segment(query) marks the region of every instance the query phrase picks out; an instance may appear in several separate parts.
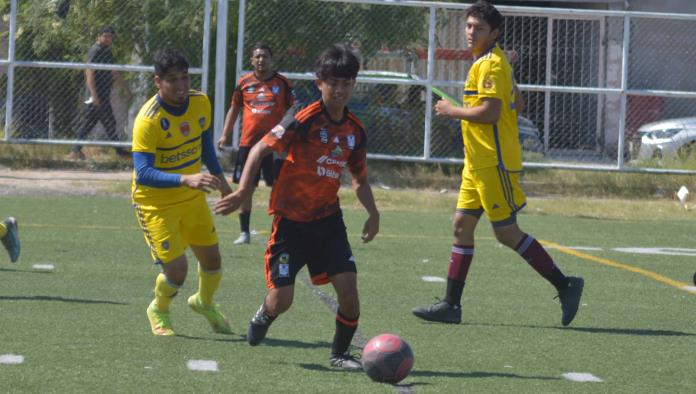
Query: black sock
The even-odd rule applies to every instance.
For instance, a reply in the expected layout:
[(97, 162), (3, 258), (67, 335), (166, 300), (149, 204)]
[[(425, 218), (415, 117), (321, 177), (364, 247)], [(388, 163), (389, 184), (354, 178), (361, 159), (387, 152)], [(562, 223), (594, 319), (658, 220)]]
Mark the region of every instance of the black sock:
[(461, 282), (448, 278), (447, 283), (446, 295), (445, 296), (444, 301), (453, 306), (459, 306), (460, 304), (464, 286), (464, 282)]
[(331, 349), (331, 355), (340, 355), (345, 353), (350, 345), (358, 326), (358, 316), (352, 319), (346, 318), (339, 310), (336, 315), (336, 329)]
[(251, 212), (240, 212), (239, 215), (241, 232), (249, 233), (251, 231), (249, 230), (250, 224), (250, 216)]

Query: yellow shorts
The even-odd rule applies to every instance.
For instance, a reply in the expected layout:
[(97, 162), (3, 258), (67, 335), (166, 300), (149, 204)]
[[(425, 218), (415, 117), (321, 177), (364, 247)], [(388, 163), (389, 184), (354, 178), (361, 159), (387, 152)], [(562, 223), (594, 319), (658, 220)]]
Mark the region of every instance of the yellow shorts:
[(161, 209), (150, 206), (133, 205), (140, 225), (144, 232), (144, 237), (150, 249), (153, 258), (157, 264), (165, 264), (184, 254), (186, 249), (189, 245), (202, 246), (210, 246), (218, 243), (218, 239), (212, 216), (204, 195), (202, 194), (191, 200)]
[(462, 180), (457, 205), (457, 211), (473, 213), (485, 211), (493, 226), (497, 223), (501, 224), (514, 223), (515, 214), (526, 205), (526, 197), (520, 186), (519, 180), (520, 172), (509, 172), (498, 167), (491, 167), (470, 171), (466, 166), (462, 172)]

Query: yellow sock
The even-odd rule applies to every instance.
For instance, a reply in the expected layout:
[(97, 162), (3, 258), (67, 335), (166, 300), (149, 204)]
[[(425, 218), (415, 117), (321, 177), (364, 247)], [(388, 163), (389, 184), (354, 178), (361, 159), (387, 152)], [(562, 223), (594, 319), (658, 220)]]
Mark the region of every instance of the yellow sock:
[(155, 298), (155, 302), (158, 310), (162, 312), (169, 312), (169, 307), (173, 298), (177, 294), (180, 287), (172, 284), (167, 281), (166, 277), (162, 272), (156, 277)]
[(198, 292), (201, 300), (205, 305), (212, 305), (213, 300), (213, 296), (219, 287), (221, 281), (222, 275), (222, 270), (220, 269), (213, 271), (206, 271), (199, 265), (198, 269), (199, 279), (199, 288)]
[(0, 222), (0, 238), (2, 238), (7, 234), (7, 230), (4, 224)]

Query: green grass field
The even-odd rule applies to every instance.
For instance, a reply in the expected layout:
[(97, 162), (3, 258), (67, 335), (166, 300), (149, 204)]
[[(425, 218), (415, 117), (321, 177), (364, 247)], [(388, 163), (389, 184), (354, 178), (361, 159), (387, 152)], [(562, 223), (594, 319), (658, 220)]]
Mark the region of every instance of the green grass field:
[[(480, 224), (476, 253), (464, 294), (462, 325), (444, 325), (422, 322), (411, 315), (410, 309), (444, 295), (444, 283), (425, 282), (423, 276), (445, 277), (451, 242), (450, 219), (454, 195), (377, 190), (378, 205), (383, 206), (381, 232), (373, 243), (362, 245), (358, 237), (365, 215), (346, 193), (345, 218), (358, 265), (362, 310), (357, 345), (382, 332), (397, 333), (409, 342), (416, 356), (412, 374), (399, 386), (372, 383), (364, 373), (349, 373), (328, 368), (329, 345), (333, 334), (334, 315), (319, 292), (335, 297), (331, 287), (311, 288), (298, 279), (294, 307), (275, 322), (264, 344), (252, 349), (244, 340), (247, 323), (265, 294), (261, 260), (271, 220), (262, 212), (265, 191), (260, 190), (251, 226), (259, 231), (250, 246), (233, 247), (238, 231), (237, 216), (216, 218), (221, 241), (225, 277), (216, 299), (233, 321), (233, 335), (213, 334), (205, 320), (188, 309), (185, 299), (196, 290), (195, 268), (190, 264), (189, 279), (171, 307), (176, 337), (162, 338), (152, 336), (144, 311), (150, 301), (156, 272), (126, 196), (51, 197), (2, 196), (2, 214), (18, 217), (23, 250), (19, 263), (11, 264), (5, 256), (0, 257), (0, 355), (22, 355), (22, 364), (0, 364), (0, 392), (240, 392), (437, 393), (598, 392), (619, 393), (694, 392), (696, 388), (696, 293), (680, 288), (689, 284), (696, 268), (693, 235), (693, 213), (669, 215), (669, 219), (658, 218), (621, 220), (594, 217), (593, 201), (586, 201), (585, 215), (562, 215), (563, 200), (533, 200), (519, 219), (521, 227), (538, 239), (560, 245), (595, 249), (549, 249), (565, 273), (585, 277), (586, 285), (581, 310), (570, 328), (560, 326), (560, 308), (552, 288), (517, 255), (494, 241), (487, 221)], [(614, 249), (628, 247), (685, 249), (681, 255), (627, 253)], [(186, 367), (189, 360), (216, 360), (218, 372), (191, 371)], [(571, 372), (592, 374), (604, 382), (573, 382), (562, 376)], [(34, 263), (55, 265), (52, 273), (33, 269)], [(604, 204), (596, 212), (612, 212)]]

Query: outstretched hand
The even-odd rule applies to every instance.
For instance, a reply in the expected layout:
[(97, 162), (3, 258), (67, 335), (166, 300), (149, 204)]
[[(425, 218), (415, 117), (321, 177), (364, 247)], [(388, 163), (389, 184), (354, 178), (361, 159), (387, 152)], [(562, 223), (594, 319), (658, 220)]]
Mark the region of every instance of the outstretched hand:
[(237, 210), (241, 205), (243, 201), (243, 197), (238, 189), (236, 192), (227, 195), (222, 198), (215, 203), (213, 209), (214, 213), (220, 215), (227, 215)]
[(183, 175), (181, 177), (181, 184), (190, 188), (193, 189), (201, 190), (207, 193), (213, 190), (220, 190), (222, 184), (219, 178), (210, 174), (198, 173), (199, 174)]

